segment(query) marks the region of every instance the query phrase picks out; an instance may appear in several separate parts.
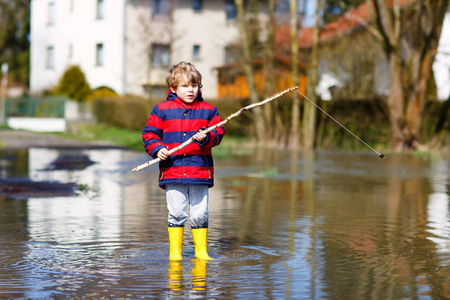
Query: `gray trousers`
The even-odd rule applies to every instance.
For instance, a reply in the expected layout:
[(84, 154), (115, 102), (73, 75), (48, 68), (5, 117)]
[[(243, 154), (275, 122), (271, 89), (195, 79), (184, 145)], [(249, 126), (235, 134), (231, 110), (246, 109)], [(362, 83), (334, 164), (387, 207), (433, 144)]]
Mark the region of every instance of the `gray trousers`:
[(207, 185), (193, 185), (171, 184), (166, 186), (166, 193), (167, 207), (169, 212), (168, 215), (168, 227), (183, 227), (188, 218), (187, 209), (189, 202), (189, 211), (191, 224), (191, 228), (208, 228), (208, 202), (209, 198), (208, 187)]

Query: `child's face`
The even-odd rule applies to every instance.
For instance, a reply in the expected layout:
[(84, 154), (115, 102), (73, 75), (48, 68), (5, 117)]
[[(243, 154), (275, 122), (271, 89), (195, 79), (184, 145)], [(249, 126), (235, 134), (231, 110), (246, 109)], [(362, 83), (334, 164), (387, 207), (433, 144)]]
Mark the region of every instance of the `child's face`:
[(199, 85), (195, 83), (188, 82), (188, 81), (185, 75), (183, 79), (176, 88), (170, 87), (171, 91), (176, 94), (179, 99), (186, 103), (192, 103), (196, 98), (198, 94), (199, 90)]

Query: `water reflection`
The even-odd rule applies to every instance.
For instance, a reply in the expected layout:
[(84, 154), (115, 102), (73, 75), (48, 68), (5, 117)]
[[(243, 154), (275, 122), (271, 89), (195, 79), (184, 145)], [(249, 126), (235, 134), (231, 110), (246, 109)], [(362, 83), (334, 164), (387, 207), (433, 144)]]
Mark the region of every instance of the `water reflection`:
[(193, 259), (194, 264), (191, 270), (191, 276), (187, 277), (192, 281), (190, 282), (185, 282), (183, 275), (183, 263), (180, 261), (170, 261), (168, 271), (168, 298), (181, 299), (185, 298), (194, 299), (204, 299), (207, 295), (207, 261), (198, 259)]
[[(75, 182), (79, 185), (85, 187), (85, 194), (78, 197), (66, 198), (54, 197), (45, 201), (40, 198), (28, 198), (29, 235), (35, 241), (51, 241), (59, 244), (70, 243), (91, 243), (105, 238), (109, 240), (111, 249), (114, 249), (113, 242), (119, 240), (121, 231), (120, 220), (123, 199), (121, 196), (125, 187), (121, 183), (124, 178), (117, 163), (123, 160), (123, 152), (119, 150), (110, 150), (106, 151), (96, 150), (89, 151), (84, 154), (96, 163), (80, 170), (70, 169), (49, 171), (49, 169), (61, 156), (60, 150), (40, 148), (31, 148), (29, 152), (30, 161), (29, 166), (29, 178), (35, 181)], [(96, 201), (95, 205), (89, 202), (100, 196), (104, 201)], [(101, 176), (97, 175), (101, 172)]]
[[(167, 214), (164, 191), (157, 186), (157, 167), (152, 167), (138, 173), (130, 173), (131, 169), (148, 158), (143, 154), (124, 150), (81, 150), (33, 148), (26, 152), (0, 153), (0, 178), (28, 178), (35, 182), (75, 183), (78, 188), (75, 197), (31, 197), (23, 201), (0, 194), (0, 298), (101, 297), (118, 298), (246, 298), (271, 299), (276, 298), (309, 299), (334, 298), (407, 299), (441, 299), (450, 296), (450, 244), (449, 184), (450, 164), (447, 158), (434, 159), (404, 155), (391, 155), (385, 160), (366, 154), (322, 152), (306, 153), (262, 150), (246, 155), (232, 155), (216, 162), (216, 185), (211, 191), (210, 211), (209, 252), (216, 260), (206, 262), (194, 259), (194, 247), (189, 227), (185, 232), (182, 262), (168, 262)], [(72, 157), (77, 162), (76, 167), (65, 167), (59, 163)]]
[(443, 164), (437, 161), (433, 163), (432, 171), (430, 175), (432, 179), (431, 182), (432, 186), (430, 195), (429, 196), (429, 204), (427, 207), (427, 221), (429, 227), (428, 232), (434, 235), (427, 238), (436, 243), (437, 249), (440, 253), (444, 253), (450, 251), (450, 234), (449, 227), (450, 229), (449, 204), (449, 178), (450, 168), (449, 164)]

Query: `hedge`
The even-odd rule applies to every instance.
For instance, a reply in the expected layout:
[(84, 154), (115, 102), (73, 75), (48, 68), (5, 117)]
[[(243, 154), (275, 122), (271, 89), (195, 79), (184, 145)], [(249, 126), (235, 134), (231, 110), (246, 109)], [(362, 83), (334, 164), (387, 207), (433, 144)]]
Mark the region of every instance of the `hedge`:
[[(322, 107), (331, 115), (346, 127), (369, 144), (381, 149), (388, 148), (391, 140), (387, 106), (383, 100), (340, 100), (321, 103)], [(143, 130), (152, 109), (160, 100), (151, 100), (133, 96), (124, 96), (116, 98), (103, 98), (94, 100), (94, 112), (99, 122), (112, 126), (134, 130)], [(317, 149), (332, 149), (361, 150), (365, 147), (342, 128), (317, 109)], [(248, 137), (250, 138), (255, 136), (252, 111), (248, 111), (230, 122), (225, 127), (227, 135)], [(422, 141), (426, 142), (432, 138), (434, 131), (443, 103), (438, 101), (431, 101), (425, 106), (422, 130)], [(224, 119), (241, 108), (249, 104), (248, 99), (241, 100), (231, 99), (220, 99), (207, 101), (216, 106), (222, 119)], [(292, 100), (288, 98), (275, 103), (283, 123), (284, 131), (290, 128), (290, 109)], [(308, 102), (301, 105), (310, 105)]]

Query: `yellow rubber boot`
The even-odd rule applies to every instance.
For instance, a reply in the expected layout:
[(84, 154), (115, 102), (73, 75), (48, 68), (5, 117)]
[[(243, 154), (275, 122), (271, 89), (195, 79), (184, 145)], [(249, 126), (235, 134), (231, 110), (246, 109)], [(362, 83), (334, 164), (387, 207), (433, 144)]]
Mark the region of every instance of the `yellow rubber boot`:
[(182, 244), (184, 231), (184, 227), (168, 227), (169, 236), (170, 244), (170, 252), (169, 259), (177, 261), (182, 260)]
[(214, 259), (210, 257), (207, 252), (207, 238), (208, 228), (198, 228), (196, 229), (192, 229), (192, 231), (195, 247), (195, 256), (200, 259), (206, 260), (210, 260)]

